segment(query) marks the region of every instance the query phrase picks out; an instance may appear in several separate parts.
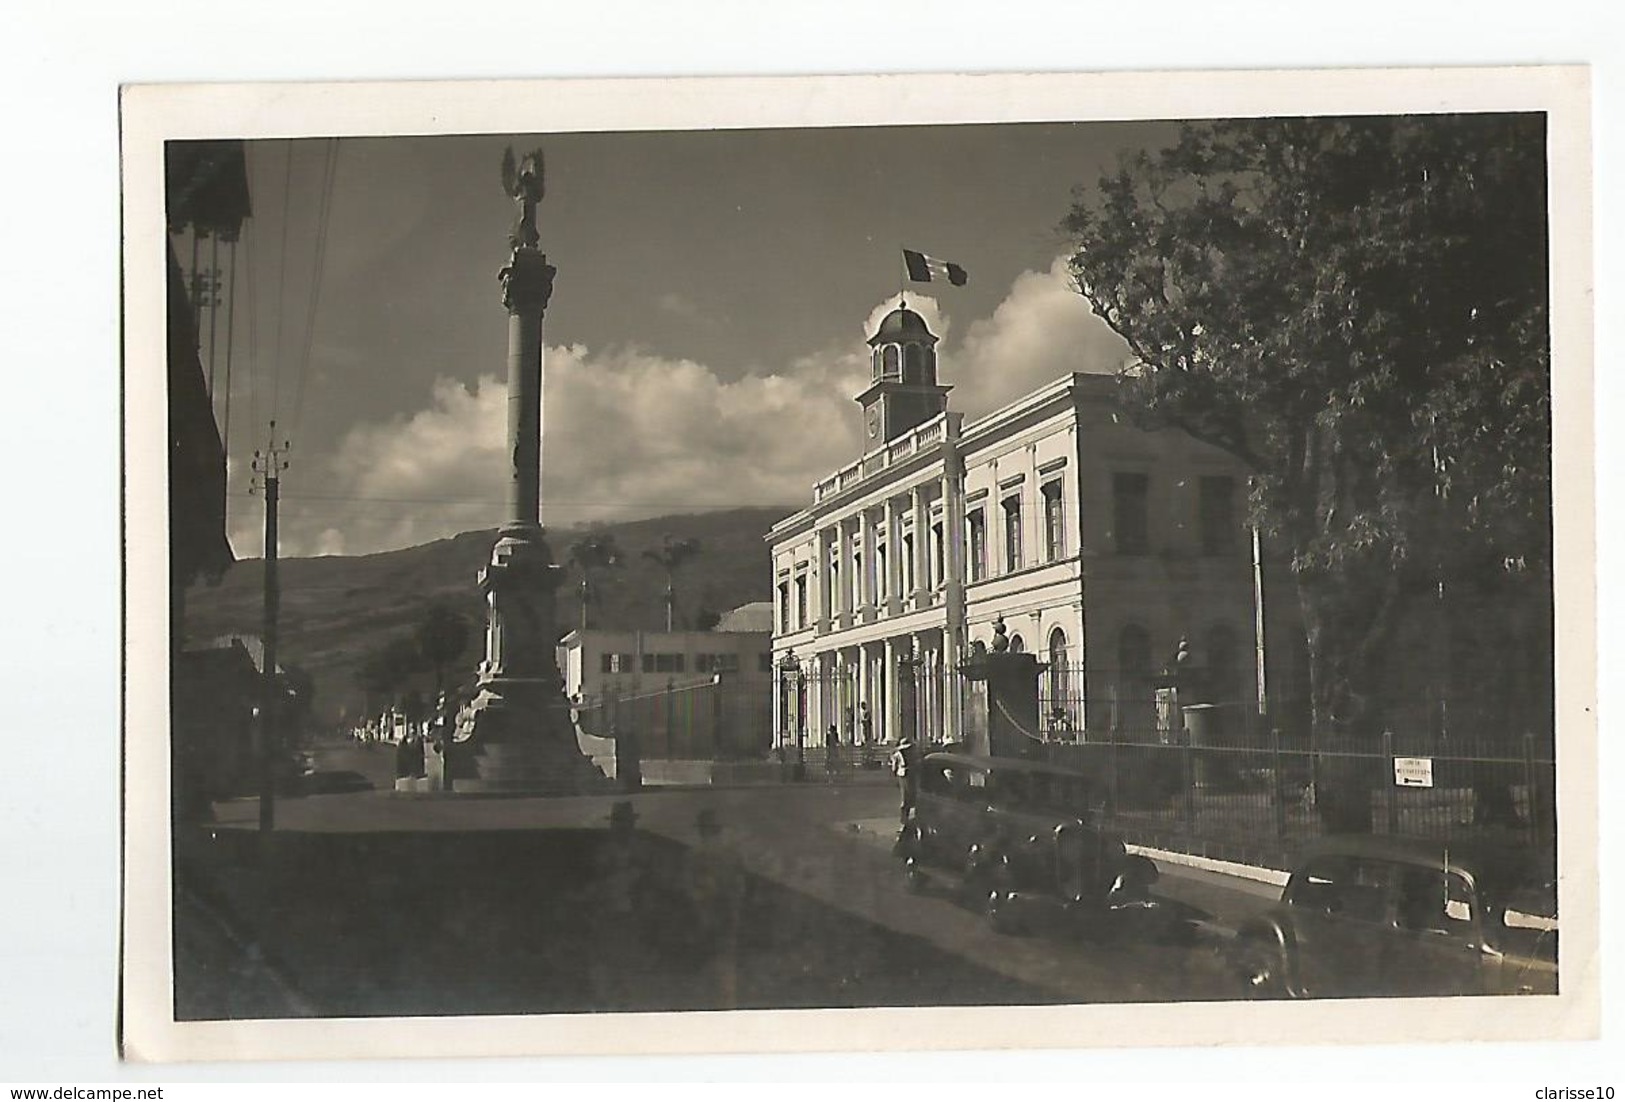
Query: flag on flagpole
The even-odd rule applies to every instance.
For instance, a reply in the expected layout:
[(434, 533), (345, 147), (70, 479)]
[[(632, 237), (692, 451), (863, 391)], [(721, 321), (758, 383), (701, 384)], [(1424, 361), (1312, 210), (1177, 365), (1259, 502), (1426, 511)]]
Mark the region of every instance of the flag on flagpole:
[(935, 258), (919, 252), (903, 249), (903, 255), (909, 280), (916, 282), (931, 282), (935, 280), (945, 280), (956, 287), (965, 285), (968, 277), (964, 268), (957, 264)]

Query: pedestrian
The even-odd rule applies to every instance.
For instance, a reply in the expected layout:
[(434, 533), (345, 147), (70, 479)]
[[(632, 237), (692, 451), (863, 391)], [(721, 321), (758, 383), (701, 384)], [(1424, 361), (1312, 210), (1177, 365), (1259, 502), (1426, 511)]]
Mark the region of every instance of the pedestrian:
[(867, 702), (859, 702), (859, 725), (861, 741), (864, 745), (870, 744), (873, 738), (872, 721)]
[(916, 745), (910, 736), (904, 735), (891, 757), (891, 768), (899, 784), (900, 808), (900, 824), (906, 828), (912, 818), (915, 806), (921, 765)]
[(826, 735), (826, 757), (825, 764), (827, 777), (834, 778), (840, 772), (842, 751), (837, 727), (832, 723), (828, 728)]

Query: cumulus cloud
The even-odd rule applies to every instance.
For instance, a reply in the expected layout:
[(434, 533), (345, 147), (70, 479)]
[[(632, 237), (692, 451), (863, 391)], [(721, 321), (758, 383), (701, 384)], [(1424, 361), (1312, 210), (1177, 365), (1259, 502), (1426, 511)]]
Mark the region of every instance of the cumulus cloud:
[[(703, 364), (631, 348), (552, 347), (547, 350), (543, 474), (544, 521), (549, 527), (754, 504), (808, 503), (814, 482), (860, 455), (863, 446), (854, 398), (871, 378), (866, 338), (897, 302), (887, 297), (870, 312), (861, 335), (840, 347), (728, 380)], [(413, 415), (351, 428), (308, 492), (286, 499), (283, 554), (363, 553), (410, 545), (500, 523), (505, 517), (507, 389), (503, 380), (487, 375), (468, 386), (446, 378), (435, 383), (428, 406)], [(991, 317), (972, 323), (955, 346), (951, 319), (934, 297), (910, 294), (908, 300), (941, 339), (943, 382), (954, 384), (953, 407), (975, 418), (1069, 371), (1113, 371), (1124, 361), (1125, 348), (1070, 287), (1062, 260), (1045, 272), (1023, 272)], [(239, 553), (257, 554), (258, 541), (238, 544)]]
[(953, 404), (972, 418), (986, 414), (1069, 372), (1115, 373), (1127, 360), (1127, 346), (1093, 312), (1087, 301), (1074, 290), (1064, 257), (1058, 257), (1046, 272), (1022, 272), (991, 317), (972, 323), (946, 371), (954, 376)]

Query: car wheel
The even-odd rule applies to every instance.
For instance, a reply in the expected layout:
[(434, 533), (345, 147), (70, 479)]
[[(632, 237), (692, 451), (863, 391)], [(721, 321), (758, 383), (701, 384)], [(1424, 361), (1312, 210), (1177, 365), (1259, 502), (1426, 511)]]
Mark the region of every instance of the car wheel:
[(1284, 959), (1278, 950), (1261, 942), (1245, 945), (1240, 955), (1243, 992), (1247, 998), (1262, 1000), (1290, 998), (1292, 993), (1286, 979)]

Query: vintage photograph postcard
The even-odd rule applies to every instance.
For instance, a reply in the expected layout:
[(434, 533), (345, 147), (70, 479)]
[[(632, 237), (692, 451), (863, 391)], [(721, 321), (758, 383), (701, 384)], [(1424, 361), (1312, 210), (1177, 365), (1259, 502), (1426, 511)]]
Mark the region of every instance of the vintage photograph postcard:
[(1559, 1039), (1595, 1036), (1599, 1018), (1589, 83), (1583, 67), (1312, 72), (601, 80), (461, 84), (132, 86), (122, 92), (126, 540), (123, 1053), (135, 1061)]

